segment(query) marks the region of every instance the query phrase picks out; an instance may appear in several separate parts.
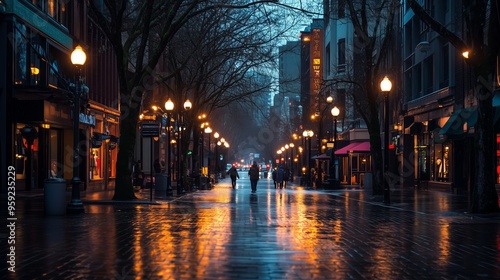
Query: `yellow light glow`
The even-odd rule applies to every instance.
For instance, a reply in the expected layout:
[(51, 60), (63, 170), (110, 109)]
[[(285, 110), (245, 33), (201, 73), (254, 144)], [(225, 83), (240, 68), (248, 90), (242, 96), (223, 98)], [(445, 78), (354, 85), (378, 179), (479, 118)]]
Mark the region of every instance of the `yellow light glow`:
[(40, 71), (39, 68), (35, 67), (33, 67), (29, 68), (31, 69), (31, 74), (34, 75), (38, 75)]
[(336, 106), (333, 108), (332, 108), (331, 112), (332, 116), (337, 117), (339, 116), (340, 112), (339, 108)]
[(169, 98), (165, 104), (165, 109), (168, 111), (172, 111), (174, 109), (174, 105), (171, 99)]
[(380, 85), (380, 87), (382, 92), (387, 92), (391, 91), (392, 87), (392, 82), (390, 80), (386, 75), (381, 82)]
[(79, 65), (81, 66), (85, 64), (86, 59), (86, 55), (83, 49), (80, 45), (77, 45), (71, 55), (71, 60), (74, 65)]

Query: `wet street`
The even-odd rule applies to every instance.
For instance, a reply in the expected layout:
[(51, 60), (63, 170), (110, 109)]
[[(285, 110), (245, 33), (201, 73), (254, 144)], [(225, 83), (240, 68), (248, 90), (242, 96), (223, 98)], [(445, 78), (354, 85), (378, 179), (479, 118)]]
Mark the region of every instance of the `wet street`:
[[(447, 193), (418, 190), (393, 190), (391, 205), (383, 205), (381, 197), (374, 197), (359, 189), (331, 191), (319, 190), (308, 190), (294, 184), (285, 189), (274, 189), (272, 181), (265, 179), (259, 180), (257, 192), (252, 195), (248, 178), (243, 178), (238, 181), (237, 189), (233, 190), (228, 179), (223, 180), (211, 190), (202, 190), (171, 200), (155, 199), (155, 203), (98, 203), (91, 197), (83, 197), (86, 213), (80, 216), (46, 217), (43, 212), (43, 198), (17, 198), (19, 208), (15, 239), (16, 272), (9, 272), (4, 265), (2, 273), (12, 279), (500, 279), (500, 215), (467, 215), (465, 198)], [(7, 252), (6, 234), (2, 234), (2, 244)]]

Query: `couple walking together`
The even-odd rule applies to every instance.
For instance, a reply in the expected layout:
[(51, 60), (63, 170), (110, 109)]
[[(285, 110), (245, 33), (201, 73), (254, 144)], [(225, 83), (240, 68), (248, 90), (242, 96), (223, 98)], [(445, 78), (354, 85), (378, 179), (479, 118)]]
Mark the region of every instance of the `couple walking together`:
[[(252, 166), (250, 168), (248, 174), (250, 178), (251, 186), (252, 193), (256, 193), (257, 183), (259, 179), (259, 169), (257, 163), (254, 161)], [(232, 188), (235, 189), (236, 183), (236, 178), (240, 179), (239, 178), (239, 175), (234, 165), (229, 169), (229, 171), (228, 172), (230, 176), (232, 184)]]

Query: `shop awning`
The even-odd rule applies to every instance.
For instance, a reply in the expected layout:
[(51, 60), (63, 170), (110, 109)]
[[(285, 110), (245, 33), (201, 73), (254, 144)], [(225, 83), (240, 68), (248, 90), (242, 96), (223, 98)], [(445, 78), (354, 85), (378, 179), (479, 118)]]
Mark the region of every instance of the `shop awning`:
[(314, 159), (323, 160), (330, 160), (331, 158), (330, 156), (325, 153), (324, 154), (313, 156), (315, 157), (311, 157)]
[(472, 127), (476, 125), (478, 117), (477, 106), (474, 106), (463, 109), (455, 111), (450, 117), (444, 126), (440, 130), (438, 134), (441, 135), (460, 135), (464, 133), (463, 127), (466, 122), (468, 127)]
[(370, 142), (368, 141), (364, 142), (359, 143), (355, 148), (354, 146), (354, 152), (370, 152), (371, 150)]
[(408, 134), (413, 135), (420, 134), (424, 132), (424, 125), (420, 122), (413, 122), (407, 129), (406, 127), (405, 133)]
[(346, 155), (351, 152), (354, 153), (363, 153), (370, 152), (370, 143), (369, 141), (365, 141), (363, 142), (358, 142), (352, 143), (336, 151), (335, 150), (335, 155)]
[(492, 100), (492, 106), (495, 107), (499, 107), (500, 105), (500, 90), (496, 90), (494, 93)]

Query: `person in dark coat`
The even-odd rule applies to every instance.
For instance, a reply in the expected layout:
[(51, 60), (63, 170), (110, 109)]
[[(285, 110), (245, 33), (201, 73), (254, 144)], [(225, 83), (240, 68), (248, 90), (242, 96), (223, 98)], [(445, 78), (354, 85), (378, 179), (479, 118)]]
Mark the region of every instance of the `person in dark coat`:
[(256, 191), (257, 185), (259, 178), (259, 169), (257, 164), (256, 161), (254, 161), (252, 166), (251, 166), (249, 171), (248, 174), (250, 178), (252, 193), (255, 193)]
[(280, 188), (283, 188), (283, 185), (285, 174), (284, 170), (282, 166), (281, 165), (278, 169), (276, 177), (276, 181), (277, 185), (279, 185)]
[(287, 166), (284, 171), (284, 181), (283, 188), (286, 188), (288, 181), (290, 181), (291, 177), (290, 170)]
[(240, 178), (238, 173), (237, 170), (234, 165), (228, 170), (228, 173), (231, 179), (232, 184), (232, 188), (235, 189), (236, 184), (236, 180), (238, 177), (238, 179)]
[(277, 176), (277, 170), (278, 169), (274, 168), (272, 173), (272, 177), (274, 184), (275, 189), (277, 188), (277, 184), (276, 180)]

